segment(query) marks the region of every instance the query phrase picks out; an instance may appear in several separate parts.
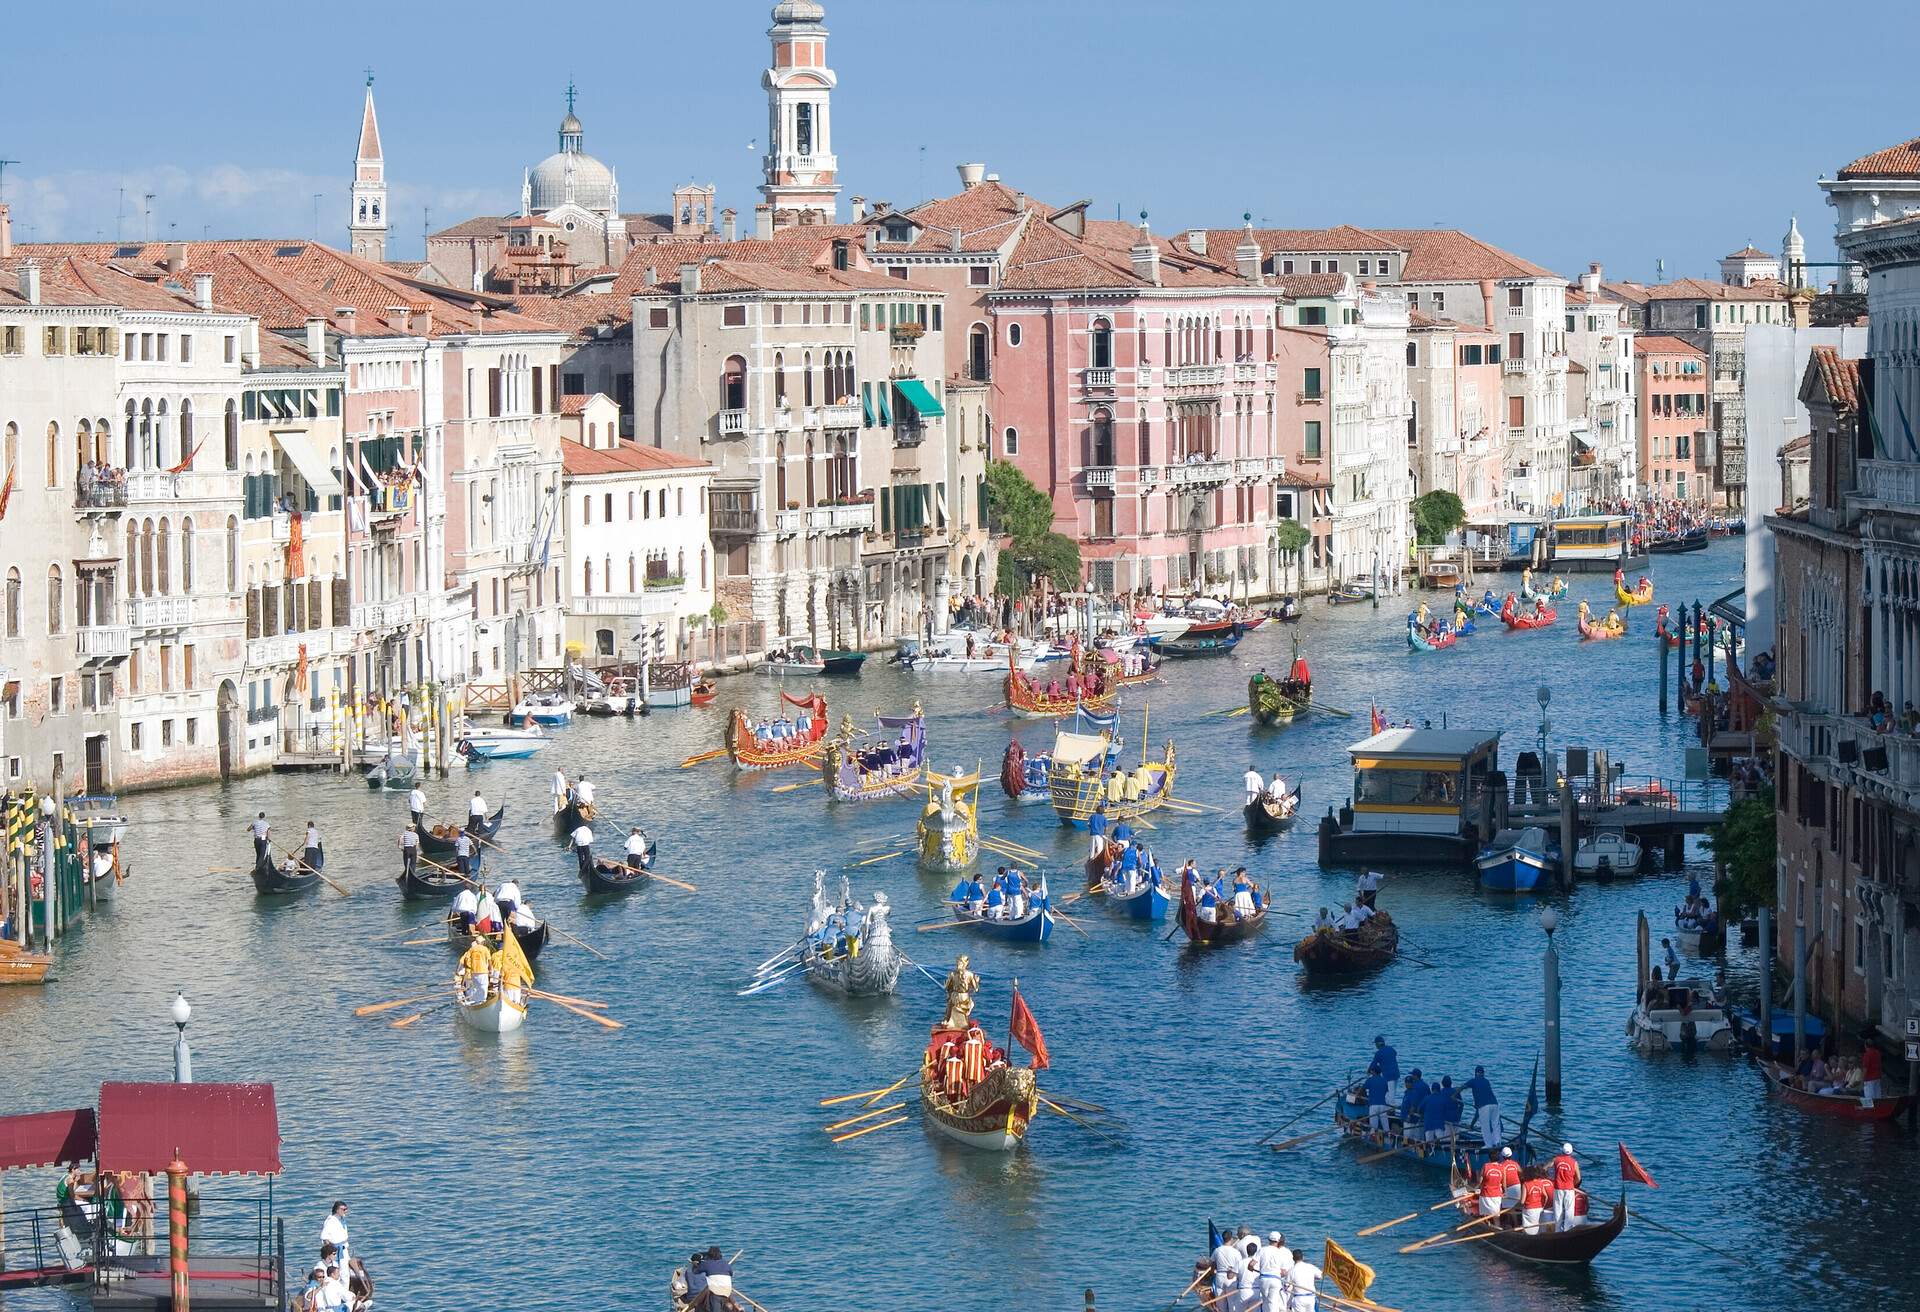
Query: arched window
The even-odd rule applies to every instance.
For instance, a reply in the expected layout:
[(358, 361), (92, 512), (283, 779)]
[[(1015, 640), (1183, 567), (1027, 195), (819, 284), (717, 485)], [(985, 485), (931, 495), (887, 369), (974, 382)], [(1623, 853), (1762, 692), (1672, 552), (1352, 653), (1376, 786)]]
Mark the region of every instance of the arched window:
[(1113, 368), (1113, 331), (1109, 320), (1102, 317), (1094, 319), (1090, 335), (1089, 350), (1089, 364), (1091, 368)]
[(126, 404), (125, 415), (123, 467), (129, 469), (136, 467), (137, 442), (136, 437), (136, 426), (137, 404), (130, 399)]
[(593, 570), (591, 558), (584, 558), (583, 563), (583, 596), (593, 596)]
[(162, 399), (156, 405), (153, 438), (153, 467), (162, 470), (169, 468), (174, 462), (168, 455), (169, 424), (167, 400)]
[(153, 404), (150, 399), (142, 402), (140, 413), (139, 432), (139, 454), (138, 467), (142, 469), (151, 469), (153, 464), (152, 446), (153, 442), (152, 427)]
[(810, 436), (806, 441), (805, 476), (805, 505), (811, 507), (817, 503), (815, 492), (815, 479), (814, 442)]
[(90, 460), (92, 430), (90, 421), (84, 418), (79, 420), (76, 429), (75, 466), (77, 480), (79, 472)]
[(225, 405), (223, 434), (224, 440), (224, 467), (228, 470), (237, 470), (239, 466), (239, 419), (237, 405), (230, 398)]
[(47, 433), (46, 456), (46, 486), (50, 488), (58, 486), (59, 476), (59, 454), (58, 450), (59, 430), (57, 421), (49, 421)]
[(1417, 366), (1417, 347), (1416, 343), (1410, 340), (1407, 344), (1406, 349), (1406, 362), (1409, 367)]
[(774, 358), (774, 389), (776, 406), (785, 401), (786, 397), (786, 387), (784, 369), (784, 353), (776, 352)]
[[(19, 452), (19, 441), (17, 424), (10, 421), (5, 425), (3, 444), (0, 444), (0, 470), (17, 468)], [(0, 471), (0, 479), (4, 479), (4, 473)]]
[(143, 522), (141, 530), (141, 587), (143, 595), (151, 596), (155, 594), (154, 565), (154, 522), (149, 518)]
[(22, 596), (22, 580), (18, 567), (10, 567), (6, 573), (4, 604), (4, 635), (8, 638), (20, 637)]
[(47, 630), (50, 635), (59, 635), (63, 630), (63, 619), (64, 597), (63, 579), (59, 566), (55, 564), (49, 566), (47, 581)]
[(194, 584), (194, 527), (191, 518), (183, 518), (180, 528), (180, 591), (184, 594), (191, 594)]
[(990, 332), (984, 323), (976, 323), (969, 328), (967, 338), (967, 376), (974, 381), (988, 381), (990, 377)]
[(236, 592), (238, 588), (240, 553), (240, 531), (238, 517), (228, 516), (226, 528), (225, 574), (225, 586), (228, 593)]
[(191, 469), (194, 450), (193, 415), (191, 402), (183, 399), (179, 419), (179, 460)]
[(628, 560), (628, 592), (633, 593), (639, 590), (638, 584), (637, 563), (635, 555), (630, 552)]
[(1003, 436), (1003, 446), (1000, 456), (1012, 456), (1018, 454), (1018, 437), (1017, 430), (1010, 426), (1004, 429)]
[(141, 595), (138, 585), (138, 548), (139, 542), (138, 525), (134, 520), (128, 520), (126, 527), (126, 546), (124, 558), (124, 570), (127, 594), (131, 597)]
[(159, 522), (156, 534), (157, 555), (155, 569), (157, 588), (161, 596), (171, 594), (170, 543), (171, 532), (169, 520), (162, 518)]
[(747, 407), (746, 390), (746, 362), (742, 356), (734, 355), (727, 358), (724, 365), (721, 382), (722, 390), (722, 409), (743, 410)]
[(1021, 327), (1018, 323), (1009, 323), (1007, 333), (1009, 347), (1018, 347), (1021, 343), (1022, 334)]
[(810, 408), (814, 402), (814, 387), (811, 352), (803, 353), (802, 379), (803, 405)]
[(787, 485), (786, 452), (785, 440), (781, 439), (776, 444), (776, 484), (775, 495), (776, 509), (785, 509), (787, 505), (786, 489)]
[(1109, 467), (1115, 463), (1115, 456), (1112, 412), (1103, 406), (1094, 411), (1089, 432), (1089, 465), (1096, 467)]

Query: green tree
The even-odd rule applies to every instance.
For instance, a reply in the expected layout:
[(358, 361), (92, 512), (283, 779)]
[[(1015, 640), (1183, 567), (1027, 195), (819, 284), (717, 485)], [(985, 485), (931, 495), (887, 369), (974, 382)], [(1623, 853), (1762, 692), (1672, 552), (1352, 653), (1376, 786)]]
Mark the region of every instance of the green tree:
[(997, 586), (1004, 597), (1025, 591), (1036, 577), (1047, 577), (1055, 588), (1069, 592), (1080, 587), (1081, 565), (1078, 545), (1070, 538), (1052, 531), (1053, 501), (1014, 465), (996, 460), (986, 467), (989, 530), (1010, 539), (999, 555)]
[(1412, 504), (1417, 540), (1421, 545), (1433, 545), (1443, 542), (1448, 534), (1465, 523), (1465, 510), (1460, 498), (1452, 492), (1435, 489), (1415, 499)]
[(1304, 526), (1293, 520), (1282, 520), (1275, 528), (1274, 539), (1282, 561), (1297, 571), (1300, 564), (1300, 556), (1311, 540), (1311, 535)]
[(1719, 825), (1707, 836), (1706, 843), (1725, 873), (1716, 888), (1723, 916), (1734, 920), (1761, 906), (1774, 907), (1776, 898), (1777, 830), (1774, 790), (1770, 787), (1732, 804)]

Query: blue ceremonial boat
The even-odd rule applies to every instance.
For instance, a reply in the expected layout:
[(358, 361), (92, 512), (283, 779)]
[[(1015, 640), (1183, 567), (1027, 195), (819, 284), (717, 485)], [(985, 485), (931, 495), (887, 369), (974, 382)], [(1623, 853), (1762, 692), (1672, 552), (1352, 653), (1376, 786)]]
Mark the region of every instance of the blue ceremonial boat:
[(1163, 887), (1148, 883), (1135, 893), (1129, 894), (1109, 893), (1110, 900), (1124, 911), (1129, 918), (1155, 922), (1165, 920), (1171, 901), (1165, 893)]
[(1343, 1141), (1384, 1160), (1391, 1158), (1411, 1162), (1438, 1171), (1451, 1172), (1457, 1163), (1467, 1174), (1475, 1173), (1503, 1147), (1512, 1148), (1515, 1160), (1524, 1167), (1534, 1162), (1535, 1154), (1524, 1125), (1503, 1143), (1488, 1149), (1472, 1125), (1461, 1125), (1454, 1137), (1431, 1143), (1408, 1142), (1406, 1124), (1396, 1107), (1390, 1114), (1387, 1138), (1380, 1142), (1369, 1133), (1367, 1110), (1359, 1086), (1354, 1086), (1334, 1102), (1334, 1120)]
[(1533, 891), (1543, 879), (1550, 879), (1559, 861), (1559, 852), (1542, 827), (1533, 826), (1522, 830), (1502, 830), (1490, 845), (1479, 852), (1476, 863), (1481, 884), (1490, 890), (1514, 892)]
[(1033, 906), (1025, 915), (1017, 919), (997, 919), (985, 916), (977, 916), (955, 905), (954, 918), (972, 931), (1003, 942), (1043, 944), (1050, 939), (1054, 922), (1050, 909), (1045, 906)]

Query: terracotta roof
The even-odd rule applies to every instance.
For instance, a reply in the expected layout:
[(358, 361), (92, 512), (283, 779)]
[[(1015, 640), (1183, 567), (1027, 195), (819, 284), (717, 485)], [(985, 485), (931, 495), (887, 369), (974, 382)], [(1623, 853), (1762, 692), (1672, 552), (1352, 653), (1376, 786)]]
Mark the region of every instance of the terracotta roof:
[(1786, 443), (1780, 450), (1779, 454), (1784, 457), (1791, 456), (1802, 456), (1810, 454), (1812, 434), (1808, 433), (1799, 436)]
[(548, 228), (559, 230), (561, 226), (541, 216), (534, 215), (517, 217), (508, 220), (501, 225), (501, 228), (514, 230), (521, 229)]
[[(1341, 225), (1324, 229), (1254, 229), (1255, 240), (1261, 246), (1263, 254), (1335, 252), (1396, 252), (1403, 249), (1400, 243), (1379, 232), (1368, 231), (1351, 225)], [(1244, 235), (1244, 229), (1212, 229), (1207, 232), (1208, 250), (1214, 251), (1218, 242), (1225, 241), (1223, 252), (1229, 255)]]
[(697, 471), (713, 468), (708, 463), (693, 457), (651, 446), (625, 443), (610, 449), (593, 449), (571, 439), (563, 439), (561, 443), (564, 470), (568, 475), (583, 476)]
[[(1110, 245), (1111, 233), (1102, 234), (1103, 241), (1078, 240), (1047, 223), (1028, 223), (1007, 260), (1007, 268), (1000, 285), (1002, 290), (1036, 290), (1041, 291), (1149, 287), (1153, 285), (1136, 272), (1129, 252)], [(1253, 288), (1251, 284), (1220, 265), (1179, 245), (1155, 238), (1154, 243), (1159, 253), (1160, 286), (1176, 288), (1194, 287)]]
[(260, 369), (309, 369), (317, 367), (305, 347), (304, 334), (297, 341), (294, 336), (264, 329), (260, 335)]
[(1569, 361), (1568, 366), (1568, 371), (1570, 375), (1577, 374), (1586, 374), (1590, 371), (1584, 365), (1577, 361)]
[(1836, 411), (1852, 412), (1859, 410), (1860, 390), (1860, 360), (1841, 357), (1834, 346), (1813, 346), (1808, 367), (1818, 371), (1825, 391)]
[[(594, 398), (586, 395), (572, 394), (563, 396), (560, 413), (564, 415), (584, 415), (588, 403)], [(595, 393), (596, 396), (604, 394)]]
[(419, 277), (424, 272), (432, 267), (429, 262), (422, 260), (396, 260), (391, 259), (382, 261), (382, 266), (397, 276), (409, 278)]
[(1633, 343), (1635, 355), (1660, 354), (1683, 354), (1705, 358), (1705, 352), (1680, 337), (1665, 334), (1637, 335)]
[(117, 307), (172, 312), (192, 312), (197, 308), (188, 289), (172, 279), (164, 284), (139, 277), (105, 263), (96, 263), (71, 255), (49, 257), (37, 246), (14, 246), (15, 255), (0, 264), (8, 275), (0, 285), (0, 304), (25, 305), (18, 288), (18, 269), (30, 258), (38, 260), (41, 268), (41, 303), (48, 305)]
[(1464, 281), (1484, 279), (1539, 278), (1561, 280), (1558, 274), (1458, 230), (1440, 229), (1380, 229), (1377, 234), (1390, 240), (1391, 248), (1404, 249), (1408, 254), (1400, 276), (1402, 281)]
[(511, 222), (519, 216), (509, 215), (500, 217), (483, 216), (475, 217), (428, 235), (428, 242), (443, 239), (462, 240), (497, 236)]
[(1619, 302), (1644, 306), (1650, 298), (1650, 289), (1645, 285), (1629, 281), (1620, 282), (1602, 282), (1601, 289), (1603, 294)]
[(1648, 300), (1678, 300), (1759, 301), (1784, 299), (1786, 292), (1784, 285), (1774, 280), (1762, 280), (1749, 287), (1696, 278), (1682, 278), (1644, 288)]
[(1762, 251), (1749, 244), (1745, 247), (1722, 257), (1724, 259), (1777, 259), (1772, 253)]
[[(881, 243), (880, 253), (904, 251), (911, 253), (954, 252), (954, 236), (959, 236), (959, 252), (981, 254), (994, 252), (1019, 230), (1029, 210), (1048, 208), (997, 181), (984, 181), (955, 195), (929, 201), (902, 213), (924, 230), (908, 245)], [(886, 216), (869, 216), (866, 225), (884, 223)]]
[(1345, 288), (1347, 281), (1346, 274), (1287, 274), (1273, 275), (1267, 279), (1267, 284), (1282, 291), (1291, 298), (1298, 299), (1327, 298), (1338, 294)]
[(604, 321), (618, 328), (631, 321), (631, 300), (625, 295), (586, 292), (569, 295), (523, 295), (515, 301), (520, 312), (553, 327), (563, 329), (576, 339), (584, 339)]
[(1920, 177), (1920, 138), (1915, 138), (1858, 158), (1838, 172), (1837, 179), (1848, 180), (1880, 177), (1903, 178)]

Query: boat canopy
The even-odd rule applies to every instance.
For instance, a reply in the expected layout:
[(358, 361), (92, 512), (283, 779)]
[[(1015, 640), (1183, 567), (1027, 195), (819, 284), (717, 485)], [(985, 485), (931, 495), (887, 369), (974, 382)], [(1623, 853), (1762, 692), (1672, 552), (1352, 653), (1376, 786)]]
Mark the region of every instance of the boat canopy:
[(1108, 735), (1092, 735), (1057, 731), (1051, 759), (1057, 764), (1070, 762), (1084, 766), (1105, 756), (1110, 739)]
[(1389, 768), (1401, 763), (1408, 767), (1435, 761), (1457, 763), (1470, 761), (1497, 751), (1500, 733), (1481, 730), (1446, 730), (1389, 728), (1350, 746), (1349, 753), (1362, 769), (1375, 764)]

